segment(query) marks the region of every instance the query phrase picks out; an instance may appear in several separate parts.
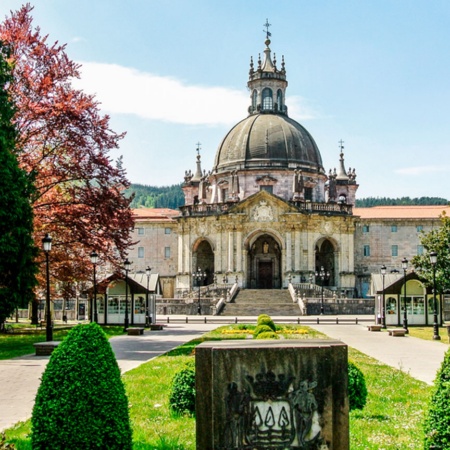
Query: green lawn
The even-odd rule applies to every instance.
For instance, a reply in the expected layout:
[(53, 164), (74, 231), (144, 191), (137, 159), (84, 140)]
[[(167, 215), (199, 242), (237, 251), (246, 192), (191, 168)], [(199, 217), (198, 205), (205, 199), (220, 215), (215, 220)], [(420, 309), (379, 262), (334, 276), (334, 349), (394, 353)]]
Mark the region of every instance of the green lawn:
[[(350, 433), (352, 450), (383, 450), (417, 449), (422, 448), (423, 431), (421, 425), (431, 391), (431, 387), (398, 370), (385, 365), (351, 348), (348, 355), (364, 373), (369, 391), (367, 406), (361, 411), (350, 412)], [(246, 338), (251, 336), (252, 326), (232, 325), (220, 328), (198, 340), (192, 341), (127, 373), (123, 377), (130, 405), (130, 414), (133, 430), (134, 449), (147, 450), (154, 449), (191, 450), (195, 449), (195, 418), (173, 414), (170, 410), (168, 401), (172, 379), (176, 372), (182, 369), (187, 361), (194, 358), (195, 346), (204, 340)], [(30, 421), (18, 424), (6, 432), (7, 438), (16, 445), (17, 450), (30, 450)], [(305, 327), (290, 326), (284, 338), (319, 338), (324, 336)]]
[[(44, 342), (46, 339), (46, 332), (45, 328), (31, 326), (27, 324), (20, 323), (18, 324), (13, 324), (13, 328), (14, 332), (11, 334), (0, 334), (0, 360), (9, 359), (16, 357), (36, 353), (33, 344), (37, 342)], [(68, 326), (57, 326), (53, 332), (53, 339), (56, 341), (62, 341), (72, 327)], [(123, 326), (101, 326), (108, 338), (123, 334)]]

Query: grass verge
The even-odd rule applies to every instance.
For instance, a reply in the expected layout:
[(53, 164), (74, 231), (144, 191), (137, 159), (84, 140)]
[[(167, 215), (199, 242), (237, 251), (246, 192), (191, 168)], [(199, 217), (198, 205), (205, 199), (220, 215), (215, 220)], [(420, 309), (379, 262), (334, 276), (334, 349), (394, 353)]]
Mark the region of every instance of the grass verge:
[[(18, 327), (13, 334), (0, 334), (0, 360), (9, 359), (35, 353), (34, 343), (39, 342), (44, 342), (46, 339), (46, 330), (38, 328), (32, 329), (32, 332), (29, 332), (29, 328)], [(123, 326), (102, 326), (102, 328), (109, 339), (111, 337), (123, 334)], [(53, 332), (53, 339), (56, 341), (62, 341), (70, 330), (72, 327), (65, 327), (61, 328), (55, 328)]]

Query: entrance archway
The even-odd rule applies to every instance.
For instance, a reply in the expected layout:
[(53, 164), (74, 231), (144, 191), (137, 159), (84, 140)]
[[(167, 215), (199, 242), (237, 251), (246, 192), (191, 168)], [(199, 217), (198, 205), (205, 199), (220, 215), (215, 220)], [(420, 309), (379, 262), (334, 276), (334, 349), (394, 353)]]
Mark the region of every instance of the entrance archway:
[(266, 234), (259, 237), (251, 246), (249, 250), (249, 257), (248, 278), (247, 283), (250, 288), (259, 289), (279, 289), (281, 286), (281, 253), (279, 245), (272, 236)]
[(194, 247), (193, 260), (193, 265), (192, 270), (195, 271), (199, 268), (206, 273), (207, 277), (203, 284), (204, 285), (208, 285), (214, 283), (214, 253), (210, 244), (207, 240), (202, 240)]
[(315, 270), (319, 272), (322, 266), (325, 270), (325, 271), (330, 273), (330, 277), (324, 281), (324, 286), (335, 286), (335, 248), (332, 242), (328, 238), (316, 244)]

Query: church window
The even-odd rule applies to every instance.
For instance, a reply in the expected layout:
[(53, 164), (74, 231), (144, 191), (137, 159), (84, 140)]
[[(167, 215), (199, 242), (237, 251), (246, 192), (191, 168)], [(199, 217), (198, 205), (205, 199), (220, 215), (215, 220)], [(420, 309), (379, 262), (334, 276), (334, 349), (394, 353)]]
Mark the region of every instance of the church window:
[(391, 232), (397, 232), (397, 225), (391, 225)]
[(417, 255), (423, 255), (424, 253), (424, 246), (422, 245), (417, 245)]
[(278, 108), (280, 111), (283, 110), (282, 92), (280, 88), (277, 92), (277, 100)]
[(312, 201), (312, 188), (308, 187), (307, 186), (304, 190), (304, 196), (305, 200), (310, 201)]
[(363, 255), (366, 257), (370, 256), (370, 245), (364, 245), (363, 250)]
[(255, 110), (256, 110), (257, 104), (257, 90), (255, 90), (257, 89), (253, 90), (252, 95), (252, 109)]
[(144, 228), (140, 227), (141, 228), (137, 228), (138, 235), (144, 235)]
[(224, 202), (228, 201), (228, 189), (222, 189), (222, 202)]
[(417, 232), (421, 232), (423, 231), (423, 227), (422, 225), (418, 225), (416, 228)]
[(166, 235), (171, 234), (171, 228), (167, 228), (166, 226), (165, 231), (165, 233)]
[(260, 186), (260, 190), (262, 191), (263, 190), (271, 194), (273, 194), (273, 186), (271, 185), (266, 185), (264, 186)]
[(164, 250), (164, 258), (168, 259), (169, 258), (171, 257), (171, 248), (169, 247), (165, 247)]
[(398, 255), (398, 245), (392, 245), (391, 248), (391, 256), (393, 257), (397, 257)]
[(363, 230), (362, 228), (363, 233), (368, 233), (369, 231), (369, 225), (363, 225)]
[(138, 258), (144, 258), (144, 247), (138, 247)]
[(265, 88), (262, 92), (262, 106), (263, 110), (272, 110), (273, 108), (273, 103), (272, 90), (269, 88)]

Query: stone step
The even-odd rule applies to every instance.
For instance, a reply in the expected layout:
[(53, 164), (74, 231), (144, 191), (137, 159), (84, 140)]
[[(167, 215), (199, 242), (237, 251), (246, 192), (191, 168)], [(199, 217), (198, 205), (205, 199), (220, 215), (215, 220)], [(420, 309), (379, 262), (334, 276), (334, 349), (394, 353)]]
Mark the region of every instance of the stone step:
[(238, 316), (268, 314), (269, 315), (300, 316), (300, 310), (297, 304), (293, 303), (290, 295), (287, 290), (264, 290), (246, 289), (240, 291), (236, 297), (233, 303), (227, 303), (222, 311), (221, 315), (226, 316)]

